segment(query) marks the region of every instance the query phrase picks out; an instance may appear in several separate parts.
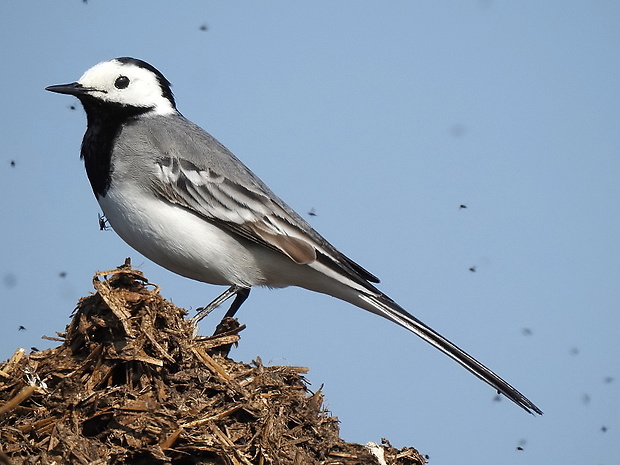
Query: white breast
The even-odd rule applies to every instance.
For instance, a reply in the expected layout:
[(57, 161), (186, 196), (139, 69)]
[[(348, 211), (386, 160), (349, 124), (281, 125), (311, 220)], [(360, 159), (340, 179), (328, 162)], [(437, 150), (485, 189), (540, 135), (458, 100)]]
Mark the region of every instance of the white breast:
[(245, 240), (232, 236), (217, 226), (180, 207), (175, 206), (153, 196), (141, 192), (138, 186), (124, 183), (121, 189), (114, 185), (104, 197), (99, 198), (99, 203), (105, 215), (115, 232), (132, 247), (154, 262), (178, 274), (207, 283), (248, 286), (265, 284), (265, 277), (260, 267), (260, 261), (256, 255), (264, 253)]

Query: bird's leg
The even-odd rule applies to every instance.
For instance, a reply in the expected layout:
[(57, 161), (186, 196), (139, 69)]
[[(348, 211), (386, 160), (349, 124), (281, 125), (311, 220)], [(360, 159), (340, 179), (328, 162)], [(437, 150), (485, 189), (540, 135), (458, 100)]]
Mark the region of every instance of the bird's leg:
[[(231, 309), (234, 307), (233, 315), (249, 294), (250, 289), (235, 285), (233, 285), (225, 291), (205, 307), (197, 308), (198, 313), (190, 320), (195, 324), (212, 312), (215, 309), (235, 294), (237, 294), (237, 298), (233, 302)], [(230, 313), (230, 309), (227, 314)]]
[(229, 309), (223, 318), (232, 318), (240, 307), (245, 301), (248, 297), (250, 293), (251, 288), (247, 287), (240, 287), (236, 293), (235, 299), (231, 305)]

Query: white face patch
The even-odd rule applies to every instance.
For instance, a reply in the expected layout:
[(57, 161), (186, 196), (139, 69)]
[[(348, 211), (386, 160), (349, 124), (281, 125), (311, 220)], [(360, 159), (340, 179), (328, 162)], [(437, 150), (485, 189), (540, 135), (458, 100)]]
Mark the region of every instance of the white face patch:
[(102, 101), (143, 108), (153, 108), (154, 113), (163, 115), (172, 113), (176, 111), (173, 105), (163, 94), (161, 85), (156, 75), (149, 70), (138, 66), (132, 63), (122, 63), (116, 59), (99, 63), (86, 71), (78, 81), (83, 87), (89, 89), (88, 94)]

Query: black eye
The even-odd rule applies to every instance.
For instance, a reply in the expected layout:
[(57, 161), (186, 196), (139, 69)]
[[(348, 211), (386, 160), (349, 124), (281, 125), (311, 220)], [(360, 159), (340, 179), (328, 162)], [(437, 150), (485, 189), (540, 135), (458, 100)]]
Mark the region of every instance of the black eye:
[(116, 80), (114, 84), (116, 88), (121, 89), (127, 88), (130, 82), (129, 78), (125, 76), (119, 76)]

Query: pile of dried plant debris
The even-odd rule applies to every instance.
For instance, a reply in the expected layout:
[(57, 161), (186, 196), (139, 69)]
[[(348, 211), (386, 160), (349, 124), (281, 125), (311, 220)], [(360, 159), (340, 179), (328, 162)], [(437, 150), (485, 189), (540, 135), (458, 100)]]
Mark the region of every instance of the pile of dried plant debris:
[(0, 364), (0, 464), (107, 464), (157, 465), (236, 464), (334, 464), (422, 465), (425, 461), (414, 448), (395, 449), (385, 440), (382, 445), (362, 445), (346, 443), (339, 437), (338, 420), (323, 409), (321, 390), (311, 393), (302, 375), (307, 368), (283, 366), (263, 366), (259, 359), (250, 365), (227, 359), (229, 347), (238, 341), (241, 328), (235, 320), (224, 321), (213, 337), (196, 337), (194, 324), (185, 318), (186, 312), (160, 297), (158, 288), (148, 283), (140, 272), (132, 269), (128, 262), (116, 270), (97, 274), (94, 279), (95, 294), (81, 299), (66, 332), (57, 338), (62, 344), (55, 348), (27, 355), (20, 349), (7, 362)]

